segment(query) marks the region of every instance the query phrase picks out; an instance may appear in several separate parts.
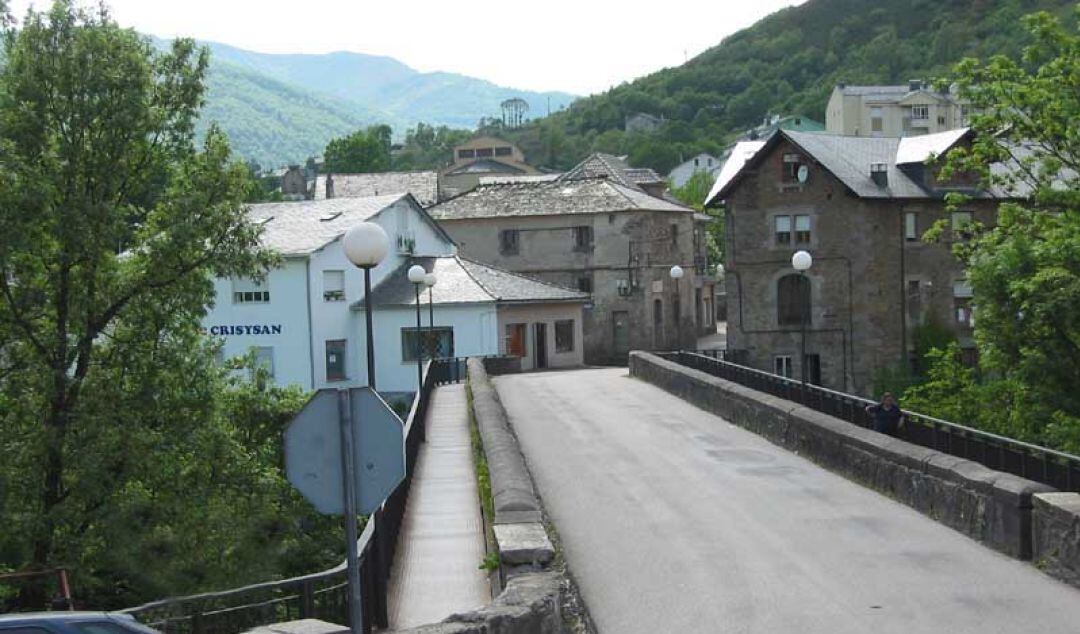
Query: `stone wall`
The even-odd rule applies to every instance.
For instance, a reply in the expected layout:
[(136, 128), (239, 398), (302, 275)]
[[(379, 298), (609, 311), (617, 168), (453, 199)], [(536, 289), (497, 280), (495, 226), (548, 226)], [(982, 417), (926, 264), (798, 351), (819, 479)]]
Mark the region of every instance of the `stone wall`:
[(1032, 494), (1054, 491), (1050, 487), (990, 469), (976, 463), (868, 430), (798, 405), (680, 365), (648, 353), (633, 352), (630, 359), (630, 373), (723, 418), (861, 484), (881, 492), (993, 548), (1017, 558), (1028, 559), (1032, 557)]
[(1043, 493), (1034, 495), (1033, 522), (1033, 559), (1036, 565), (1049, 574), (1080, 588), (1080, 493)]

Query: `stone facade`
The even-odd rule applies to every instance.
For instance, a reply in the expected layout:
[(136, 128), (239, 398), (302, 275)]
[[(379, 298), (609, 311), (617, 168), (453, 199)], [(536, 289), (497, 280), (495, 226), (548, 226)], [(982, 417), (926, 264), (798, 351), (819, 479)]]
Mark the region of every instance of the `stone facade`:
[[(713, 279), (707, 275), (704, 234), (706, 217), (694, 214), (691, 210), (637, 191), (629, 201), (623, 187), (600, 178), (569, 183), (485, 186), (467, 195), (476, 198), (477, 214), (456, 214), (455, 200), (433, 207), (432, 213), (467, 257), (555, 284), (592, 292), (592, 302), (584, 312), (584, 361), (591, 364), (625, 364), (629, 350), (651, 350), (695, 347), (698, 335), (714, 330)], [(516, 214), (517, 202), (504, 205), (507, 188), (534, 188), (517, 192), (519, 200), (536, 206)], [(676, 286), (668, 272), (674, 264), (680, 264), (686, 273)], [(516, 249), (504, 249), (503, 232), (516, 232)], [(559, 207), (544, 211), (548, 202)], [(469, 202), (458, 199), (457, 207)]]
[[(954, 330), (963, 346), (972, 347), (971, 322), (963, 270), (951, 252), (951, 242), (925, 243), (920, 237), (939, 220), (952, 221), (939, 194), (894, 198), (888, 193), (904, 184), (890, 181), (878, 196), (853, 189), (850, 174), (841, 179), (784, 132), (762, 149), (725, 190), (728, 346), (737, 361), (770, 372), (786, 370), (795, 378), (802, 376), (800, 353), (801, 325), (781, 324), (778, 302), (780, 278), (794, 274), (790, 258), (796, 250), (807, 250), (814, 258), (808, 273), (811, 309), (806, 327), (806, 355), (818, 355), (822, 386), (869, 396), (877, 372), (910, 362), (914, 344), (914, 328), (932, 321)], [(793, 225), (788, 242), (778, 240), (776, 217), (809, 217), (807, 240), (800, 240)], [(979, 198), (964, 207), (976, 222), (993, 224), (997, 201)], [(809, 172), (805, 183), (784, 181), (784, 156), (803, 156)], [(930, 192), (943, 185), (926, 176), (923, 180)], [(899, 181), (898, 172), (893, 165), (888, 178)], [(961, 238), (949, 231), (946, 238)]]

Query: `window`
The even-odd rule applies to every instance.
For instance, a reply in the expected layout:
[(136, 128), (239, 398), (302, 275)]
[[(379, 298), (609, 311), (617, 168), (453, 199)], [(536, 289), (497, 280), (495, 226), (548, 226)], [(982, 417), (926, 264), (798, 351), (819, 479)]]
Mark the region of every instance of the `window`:
[(912, 120), (925, 120), (929, 119), (929, 105), (912, 105), (910, 111)]
[(969, 211), (958, 211), (951, 214), (951, 227), (954, 232), (963, 232), (973, 221), (973, 213)]
[(329, 340), (325, 342), (325, 357), (326, 381), (340, 381), (346, 379), (346, 364), (347, 344), (346, 340)]
[(799, 171), (804, 165), (803, 158), (798, 154), (783, 154), (783, 160), (782, 181), (785, 183), (799, 183)]
[(974, 223), (973, 213), (969, 211), (952, 212), (950, 221), (951, 231), (951, 238), (955, 241), (963, 241), (971, 237), (973, 232), (973, 221)]
[(475, 158), (475, 151), (472, 149), (459, 149), (458, 152), (458, 159)]
[(946, 117), (944, 116), (938, 116), (937, 121), (938, 119), (938, 124), (943, 126), (946, 125)]
[(505, 353), (510, 356), (521, 357), (526, 356), (526, 324), (507, 324), (505, 327)]
[(697, 167), (698, 167), (700, 163), (700, 159), (698, 158), (694, 158), (694, 166)]
[(272, 347), (254, 347), (254, 358), (253, 379), (256, 369), (262, 369), (266, 371), (269, 378), (273, 379), (275, 375), (274, 364), (274, 356)]
[(917, 241), (919, 238), (917, 228), (917, 214), (914, 212), (906, 212), (904, 215), (904, 233), (906, 241)]
[(792, 229), (791, 216), (776, 216), (774, 220), (776, 244), (787, 245), (791, 243), (792, 235)]
[(267, 278), (260, 281), (249, 279), (236, 279), (232, 280), (233, 299), (235, 304), (252, 303), (268, 303), (270, 300), (269, 280)]
[(345, 301), (344, 278), (344, 271), (338, 270), (325, 270), (323, 273), (323, 291), (324, 301)]
[(870, 119), (872, 133), (878, 133), (874, 136), (879, 136), (883, 131), (883, 115), (882, 110), (879, 106), (874, 108), (871, 108)]
[(417, 348), (418, 342), (421, 347), (419, 351), (423, 358), (445, 358), (454, 356), (453, 329), (450, 327), (422, 328), (418, 331), (415, 327), (406, 327), (401, 329), (402, 363), (417, 362)]
[(582, 292), (591, 293), (593, 289), (593, 282), (591, 274), (587, 274), (581, 276), (577, 278), (577, 289)]
[(495, 156), (512, 156), (512, 148), (503, 146), (505, 147), (498, 147), (494, 149)]
[(670, 224), (670, 241), (672, 247), (678, 247), (678, 237), (679, 229), (677, 224)]
[(500, 253), (504, 255), (516, 255), (519, 251), (519, 231), (514, 229), (500, 231)]
[(803, 357), (803, 366), (805, 373), (806, 380), (809, 384), (816, 385), (821, 385), (821, 372), (820, 355), (816, 354), (808, 354)]
[(811, 300), (810, 293), (810, 282), (805, 276), (797, 274), (789, 274), (779, 279), (777, 291), (778, 324), (782, 326), (799, 326), (810, 321)]
[(630, 281), (621, 279), (616, 281), (617, 293), (619, 296), (626, 297), (632, 295), (632, 289)]
[(591, 226), (573, 226), (574, 251), (590, 251), (593, 247), (593, 232)]
[(656, 299), (653, 304), (653, 316), (654, 328), (658, 328), (662, 327), (663, 319), (662, 300)]
[(482, 148), (476, 150), (476, 158), (485, 157), (489, 157), (493, 156), (493, 148)]
[(918, 301), (921, 296), (921, 284), (920, 280), (909, 280), (907, 284), (907, 293), (909, 300)]
[(555, 353), (573, 352), (574, 348), (574, 320), (560, 320), (555, 322)]
[(774, 356), (774, 374), (788, 378), (792, 378), (792, 357), (788, 355)]
[(795, 238), (797, 243), (804, 244), (809, 244), (811, 240), (810, 218), (809, 215), (795, 215)]

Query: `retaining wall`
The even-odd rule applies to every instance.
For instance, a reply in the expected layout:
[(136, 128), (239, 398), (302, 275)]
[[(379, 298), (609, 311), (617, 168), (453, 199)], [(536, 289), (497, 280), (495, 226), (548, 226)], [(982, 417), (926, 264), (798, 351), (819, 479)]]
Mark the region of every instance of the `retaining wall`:
[(632, 352), (629, 365), (631, 375), (655, 385), (844, 476), (886, 494), (955, 529), (995, 549), (1021, 559), (1032, 558), (1032, 511), (1034, 494), (1055, 491), (1050, 487), (988, 468), (974, 462), (915, 445), (876, 432), (678, 364), (649, 353)]
[(1036, 565), (1047, 573), (1080, 588), (1080, 493), (1042, 493), (1034, 495), (1033, 516), (1033, 559)]

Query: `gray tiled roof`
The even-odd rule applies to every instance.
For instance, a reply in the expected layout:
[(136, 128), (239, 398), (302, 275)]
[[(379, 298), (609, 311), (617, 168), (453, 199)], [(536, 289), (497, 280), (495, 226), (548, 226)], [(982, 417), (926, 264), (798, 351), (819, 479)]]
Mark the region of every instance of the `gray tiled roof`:
[[(405, 172), (360, 173), (351, 174), (337, 173), (331, 175), (333, 179), (334, 198), (363, 197), (411, 193), (423, 207), (429, 206), (438, 201), (438, 174), (434, 171), (409, 171)], [(326, 199), (326, 185), (327, 175), (321, 173), (316, 179), (314, 195), (316, 200)]]
[[(772, 148), (780, 138), (787, 138), (840, 180), (858, 196), (866, 198), (939, 198), (942, 191), (929, 191), (916, 180), (921, 161), (911, 162), (921, 156), (924, 160), (935, 154), (942, 154), (967, 134), (967, 130), (945, 132), (914, 140), (891, 137), (860, 137), (812, 132), (783, 131), (765, 143)], [(754, 167), (769, 150), (764, 146), (750, 156), (749, 145), (745, 164), (732, 174), (727, 169), (710, 194), (708, 203), (724, 199), (746, 170)], [(887, 187), (881, 187), (871, 179), (870, 170), (872, 164), (885, 164), (887, 173)], [(972, 195), (991, 196), (985, 192), (967, 191)], [(905, 163), (898, 163), (898, 155)]]
[(470, 191), (431, 207), (428, 212), (438, 221), (472, 218), (522, 216), (559, 215), (590, 213), (605, 213), (640, 210), (692, 213), (690, 208), (650, 195), (639, 189), (621, 185), (604, 178), (593, 178), (584, 180), (481, 185)]
[[(407, 279), (407, 271), (414, 263), (423, 266), (426, 272), (435, 272), (437, 282), (433, 288), (432, 302), (439, 305), (497, 302), (512, 303), (567, 302), (584, 302), (589, 300), (589, 294), (540, 281), (455, 256), (415, 258), (396, 269), (371, 291), (375, 306), (416, 305), (415, 286)], [(428, 302), (426, 287), (421, 287), (421, 304)], [(354, 304), (354, 308), (365, 305), (362, 300)]]
[(384, 196), (357, 198), (337, 198), (326, 200), (256, 204), (249, 207), (249, 220), (263, 226), (261, 238), (262, 245), (282, 255), (303, 255), (315, 251), (343, 235), (349, 228), (374, 216), (403, 198), (404, 193)]
[(663, 182), (662, 178), (653, 170), (649, 168), (631, 168), (624, 158), (604, 153), (593, 153), (587, 157), (574, 167), (558, 178), (562, 181), (572, 181), (591, 178), (603, 177), (627, 187), (636, 188), (639, 184)]

